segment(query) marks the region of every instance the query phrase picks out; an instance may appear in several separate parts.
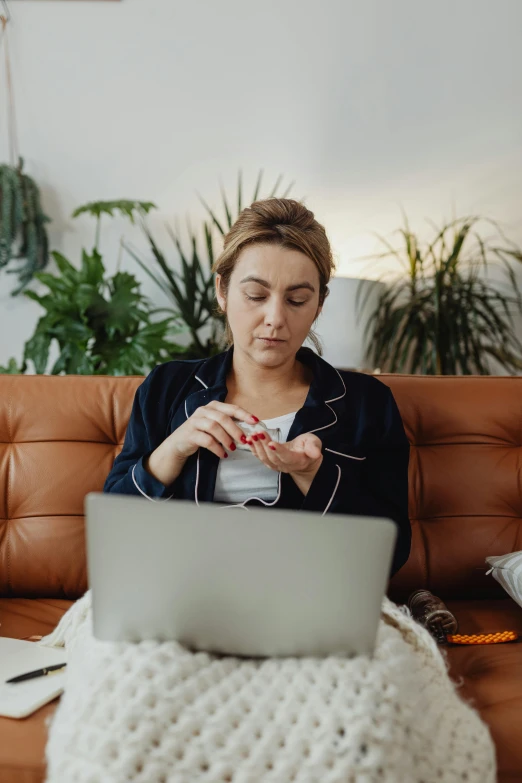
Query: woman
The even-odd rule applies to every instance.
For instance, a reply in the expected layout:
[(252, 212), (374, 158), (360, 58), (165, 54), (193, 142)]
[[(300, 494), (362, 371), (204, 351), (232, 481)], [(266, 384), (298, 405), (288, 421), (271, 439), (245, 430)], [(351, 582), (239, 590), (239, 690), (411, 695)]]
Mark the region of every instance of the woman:
[(228, 350), (207, 360), (175, 360), (156, 366), (137, 390), (123, 446), (104, 485), (104, 492), (142, 495), (150, 500), (188, 499), (246, 507), (288, 508), (319, 512), (379, 516), (393, 519), (399, 527), (391, 574), (395, 574), (409, 558), (411, 536), (408, 507), (409, 443), (391, 389), (371, 375), (337, 370), (302, 344), (310, 337), (320, 352), (320, 344), (311, 329), (322, 309), (334, 267), (331, 249), (324, 229), (305, 206), (293, 200), (270, 198), (243, 210), (225, 238), (223, 251), (215, 263), (217, 301), (227, 320)]

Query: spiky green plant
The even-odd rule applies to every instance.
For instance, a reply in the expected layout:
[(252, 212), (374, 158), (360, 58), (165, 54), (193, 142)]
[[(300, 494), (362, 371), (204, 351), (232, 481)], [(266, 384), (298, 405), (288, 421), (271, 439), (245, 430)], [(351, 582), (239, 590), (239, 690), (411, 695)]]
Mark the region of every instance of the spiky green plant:
[(51, 220), (44, 213), (41, 206), (39, 189), (33, 179), (23, 173), (23, 158), (19, 158), (18, 167), (0, 165), (0, 269), (6, 267), (12, 261), (23, 259), (25, 263), (17, 269), (6, 269), (7, 274), (18, 274), (19, 285), (11, 292), (11, 296), (16, 296), (28, 285), (36, 272), (45, 269), (49, 259), (49, 245), (45, 224)]
[[(158, 270), (156, 274), (137, 250), (126, 244), (126, 248), (130, 254), (172, 302), (173, 308), (162, 308), (162, 312), (179, 313), (190, 332), (191, 340), (187, 356), (193, 358), (204, 358), (223, 350), (224, 320), (215, 308), (214, 277), (211, 271), (215, 259), (214, 244), (216, 232), (223, 237), (231, 227), (244, 207), (260, 198), (263, 170), (258, 174), (252, 198), (246, 205), (243, 201), (242, 171), (238, 172), (237, 191), (233, 200), (228, 199), (222, 184), (221, 194), (224, 217), (220, 218), (202, 197), (198, 195), (209, 216), (203, 223), (202, 232), (195, 231), (187, 222), (188, 243), (183, 243), (178, 225), (174, 231), (169, 225), (167, 230), (175, 248), (177, 258), (174, 263), (170, 262), (155, 240), (144, 219), (142, 225)], [(275, 196), (282, 180), (280, 175), (265, 198)], [(211, 330), (206, 340), (200, 335), (203, 329)], [(292, 182), (281, 196), (286, 197), (292, 186)], [(203, 250), (200, 246), (201, 233), (203, 234)]]
[[(258, 175), (255, 186), (253, 195), (250, 201), (243, 203), (242, 171), (239, 169), (238, 176), (237, 192), (235, 201), (238, 210), (234, 210), (232, 203), (229, 205), (223, 185), (220, 186), (223, 208), (225, 217), (225, 221), (220, 221), (216, 215), (215, 211), (211, 209), (207, 203), (199, 193), (198, 196), (210, 217), (212, 223), (223, 237), (229, 231), (244, 207), (254, 202), (260, 198), (260, 192), (263, 175), (263, 170), (261, 169)], [(270, 192), (262, 198), (271, 198), (277, 196), (277, 192), (284, 175), (279, 175)], [(294, 184), (293, 181), (279, 197), (285, 199)]]
[[(403, 275), (390, 281), (387, 274), (377, 278), (387, 284), (367, 322), (365, 333), (368, 355), (374, 366), (390, 372), (432, 374), (491, 374), (490, 358), (494, 358), (510, 373), (522, 370), (522, 344), (515, 333), (513, 316), (522, 311), (522, 298), (512, 266), (507, 257), (522, 260), (519, 249), (498, 246), (491, 238), (484, 239), (475, 228), (482, 217), (474, 216), (455, 220), (436, 230), (434, 240), (423, 245), (410, 227), (405, 216), (405, 226), (398, 231), (402, 239), (402, 248), (396, 248), (385, 238), (379, 237), (386, 247), (385, 252), (372, 256), (373, 260), (388, 258), (396, 259), (403, 267)], [(508, 289), (502, 293), (499, 284), (490, 283), (480, 275), (493, 260), (501, 261), (509, 281)], [(361, 299), (362, 284), (357, 295), (357, 311), (360, 318), (369, 293)], [(504, 238), (499, 227), (492, 221), (487, 221)]]

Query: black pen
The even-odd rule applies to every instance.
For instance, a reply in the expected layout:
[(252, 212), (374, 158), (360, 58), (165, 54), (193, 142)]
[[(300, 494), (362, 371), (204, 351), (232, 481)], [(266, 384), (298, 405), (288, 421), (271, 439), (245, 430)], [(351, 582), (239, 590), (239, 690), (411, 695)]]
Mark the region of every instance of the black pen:
[(44, 676), (62, 669), (66, 667), (66, 663), (62, 663), (60, 664), (54, 665), (20, 675), (10, 679), (5, 682), (7, 683), (16, 683), (20, 682), (37, 677)]

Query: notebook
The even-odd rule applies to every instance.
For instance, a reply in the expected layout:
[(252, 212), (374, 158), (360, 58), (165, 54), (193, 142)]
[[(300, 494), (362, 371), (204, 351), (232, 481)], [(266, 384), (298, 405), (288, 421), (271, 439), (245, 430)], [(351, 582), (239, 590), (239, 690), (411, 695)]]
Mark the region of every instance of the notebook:
[(61, 694), (65, 687), (67, 670), (53, 674), (32, 679), (24, 682), (12, 684), (6, 684), (6, 680), (24, 673), (49, 666), (67, 662), (67, 653), (63, 648), (57, 649), (22, 640), (0, 637), (0, 716), (14, 718), (24, 718)]

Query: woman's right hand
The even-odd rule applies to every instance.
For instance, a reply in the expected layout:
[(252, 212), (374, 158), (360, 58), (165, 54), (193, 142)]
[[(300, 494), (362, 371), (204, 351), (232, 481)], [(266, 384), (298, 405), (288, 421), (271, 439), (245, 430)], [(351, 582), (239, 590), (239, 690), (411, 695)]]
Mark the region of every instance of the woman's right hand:
[(245, 435), (234, 419), (252, 424), (257, 423), (259, 419), (236, 405), (211, 400), (207, 405), (197, 408), (191, 416), (166, 439), (165, 444), (169, 444), (171, 452), (175, 458), (185, 460), (201, 447), (207, 448), (219, 457), (228, 457), (228, 451), (236, 448), (235, 441), (246, 442)]
[(229, 450), (236, 450), (235, 441), (246, 442), (246, 437), (238, 425), (237, 420), (253, 424), (257, 423), (259, 419), (237, 405), (220, 402), (214, 400), (199, 408), (181, 425), (168, 436), (165, 440), (149, 457), (145, 466), (148, 472), (167, 486), (175, 480), (181, 471), (186, 459), (202, 447), (211, 451), (220, 458), (226, 458)]

